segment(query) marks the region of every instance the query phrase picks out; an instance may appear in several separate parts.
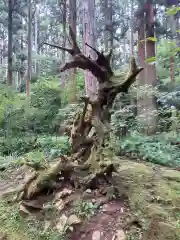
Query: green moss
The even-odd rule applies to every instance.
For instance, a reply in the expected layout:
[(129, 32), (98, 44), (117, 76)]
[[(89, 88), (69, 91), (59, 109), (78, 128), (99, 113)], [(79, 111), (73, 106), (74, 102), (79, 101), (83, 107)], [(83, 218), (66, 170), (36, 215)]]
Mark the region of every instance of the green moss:
[(0, 201), (0, 230), (1, 236), (6, 236), (8, 240), (37, 240), (41, 239), (46, 240), (63, 240), (62, 236), (52, 229), (51, 229), (44, 231), (44, 222), (39, 222), (41, 221), (36, 220), (35, 216), (32, 216), (27, 218), (23, 218), (20, 214), (18, 205), (10, 205), (5, 201)]
[(120, 171), (119, 180), (116, 181), (119, 185), (120, 192), (122, 189), (122, 185), (125, 189), (125, 193), (128, 197), (131, 210), (140, 220), (145, 218), (145, 224), (149, 229), (151, 225), (149, 225), (153, 219), (158, 219), (158, 225), (161, 220), (161, 225), (165, 225), (170, 226), (169, 230), (165, 230), (157, 233), (157, 238), (153, 237), (149, 238), (150, 234), (142, 239), (145, 240), (149, 240), (166, 239), (177, 240), (176, 236), (178, 231), (180, 220), (180, 213), (178, 216), (173, 209), (178, 209), (178, 206), (180, 206), (180, 186), (179, 182), (180, 178), (180, 172), (173, 170), (169, 170), (163, 167), (156, 167), (156, 170), (152, 170), (154, 165), (148, 164), (139, 163), (127, 160), (121, 160), (119, 165), (119, 173)]

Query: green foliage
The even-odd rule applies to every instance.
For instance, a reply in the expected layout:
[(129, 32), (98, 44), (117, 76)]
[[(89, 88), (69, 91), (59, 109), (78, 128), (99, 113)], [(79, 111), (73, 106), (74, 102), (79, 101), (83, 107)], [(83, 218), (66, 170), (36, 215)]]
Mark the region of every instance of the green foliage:
[(3, 138), (5, 137), (0, 138), (0, 155), (3, 156), (8, 156), (13, 154), (19, 156), (32, 151), (37, 150), (44, 153), (48, 158), (60, 156), (62, 154), (68, 154), (70, 149), (68, 138), (64, 136), (65, 137), (61, 137), (43, 136), (38, 138), (33, 136), (28, 136), (24, 137), (22, 136), (18, 138), (7, 137), (9, 138)]
[(47, 157), (51, 159), (65, 154), (68, 154), (70, 150), (70, 146), (69, 144), (68, 137), (65, 136), (61, 137), (57, 137), (45, 136), (37, 139), (37, 146), (40, 151), (44, 152), (44, 153)]
[(173, 57), (174, 61), (174, 66), (176, 79), (179, 75), (179, 57), (177, 53), (179, 48), (177, 46), (175, 41), (167, 40), (162, 40), (158, 42), (157, 47), (157, 52), (156, 56), (157, 62), (157, 73), (160, 78), (167, 78), (167, 76), (170, 76), (170, 70), (169, 72), (170, 66), (170, 58)]
[(179, 142), (180, 136), (175, 136), (172, 134), (163, 133), (158, 135), (152, 136), (147, 136), (134, 132), (135, 133), (131, 133), (131, 135), (126, 137), (122, 140), (117, 143), (116, 148), (116, 152), (121, 155), (125, 155), (127, 154), (131, 156), (132, 157), (138, 158), (155, 163), (172, 167), (179, 167), (180, 165), (180, 151)]
[(9, 135), (14, 136), (21, 135), (26, 132), (37, 133), (53, 133), (55, 130), (55, 125), (54, 127), (53, 122), (61, 106), (61, 92), (60, 87), (53, 83), (52, 78), (50, 79), (42, 81), (38, 81), (32, 88), (31, 103), (29, 104), (26, 100), (24, 94), (18, 94), (11, 88), (9, 88), (5, 85), (1, 85), (0, 94), (0, 135), (5, 136)]
[(93, 202), (88, 201), (80, 200), (82, 201), (78, 201), (78, 202), (75, 206), (74, 211), (79, 217), (84, 218), (88, 218), (95, 214), (97, 210), (97, 205), (92, 203)]
[(45, 222), (32, 218), (25, 218), (21, 216), (19, 209), (19, 205), (11, 205), (7, 203), (7, 201), (3, 200), (5, 201), (0, 201), (0, 233), (5, 236), (9, 239), (30, 240), (37, 240), (41, 239), (48, 240), (60, 240), (64, 239), (64, 237), (54, 229), (48, 228), (47, 230), (45, 227)]
[(58, 110), (61, 106), (61, 93), (59, 89), (54, 86), (53, 85), (50, 81), (39, 81), (34, 85), (33, 90), (33, 91), (31, 99), (31, 106), (33, 106), (35, 108), (41, 109), (47, 111), (49, 117), (50, 116), (56, 114)]
[(0, 139), (0, 155), (2, 156), (6, 156), (14, 154), (17, 155), (21, 155), (25, 153), (29, 152), (35, 149), (36, 147), (36, 142), (35, 137), (22, 137), (22, 136), (17, 138), (15, 137), (13, 138), (10, 136), (6, 138), (2, 137)]

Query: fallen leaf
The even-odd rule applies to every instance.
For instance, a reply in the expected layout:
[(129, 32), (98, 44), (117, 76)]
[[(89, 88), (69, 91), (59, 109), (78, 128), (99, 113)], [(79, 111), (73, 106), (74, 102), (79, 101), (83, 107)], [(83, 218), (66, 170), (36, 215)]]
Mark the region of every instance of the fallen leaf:
[(67, 224), (71, 226), (72, 225), (80, 224), (82, 221), (75, 215), (71, 215), (68, 219), (67, 223), (69, 223)]
[(56, 229), (61, 233), (62, 233), (67, 223), (67, 219), (69, 219), (63, 214), (59, 219), (59, 220), (56, 225)]

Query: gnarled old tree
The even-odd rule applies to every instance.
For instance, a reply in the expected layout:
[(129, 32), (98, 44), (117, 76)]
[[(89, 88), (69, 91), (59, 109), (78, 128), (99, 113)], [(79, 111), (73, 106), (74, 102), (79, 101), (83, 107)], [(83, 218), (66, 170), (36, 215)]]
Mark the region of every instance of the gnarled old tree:
[(54, 186), (49, 183), (61, 181), (61, 183), (68, 182), (76, 188), (81, 188), (84, 190), (88, 188), (93, 189), (98, 188), (99, 181), (106, 183), (110, 181), (112, 173), (115, 169), (115, 166), (111, 163), (105, 160), (103, 153), (106, 147), (106, 141), (108, 141), (110, 128), (111, 108), (116, 95), (121, 92), (127, 93), (129, 88), (134, 82), (137, 76), (143, 69), (136, 66), (134, 57), (131, 58), (129, 73), (123, 73), (117, 76), (114, 74), (110, 65), (110, 61), (112, 54), (112, 50), (106, 55), (93, 48), (87, 43), (85, 44), (89, 47), (97, 54), (97, 58), (93, 60), (89, 57), (83, 54), (77, 44), (74, 34), (70, 26), (70, 31), (72, 48), (71, 49), (47, 43), (49, 45), (67, 52), (72, 55), (72, 61), (65, 63), (60, 69), (61, 72), (73, 68), (79, 68), (84, 70), (88, 70), (96, 77), (99, 84), (98, 92), (95, 100), (91, 101), (87, 96), (83, 97), (84, 105), (82, 112), (78, 112), (75, 117), (72, 126), (68, 127), (69, 139), (71, 146), (71, 154), (68, 156), (63, 156), (59, 158), (53, 166), (51, 166), (41, 173), (35, 173), (32, 178), (28, 180), (23, 189), (21, 197), (25, 200), (35, 198), (41, 191)]

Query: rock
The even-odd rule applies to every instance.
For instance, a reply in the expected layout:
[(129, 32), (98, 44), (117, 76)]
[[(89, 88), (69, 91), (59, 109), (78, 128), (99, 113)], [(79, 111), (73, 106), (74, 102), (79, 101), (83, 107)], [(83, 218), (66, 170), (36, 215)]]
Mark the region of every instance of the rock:
[(127, 238), (125, 232), (121, 229), (122, 230), (117, 230), (115, 235), (113, 236), (112, 240), (126, 240)]
[(91, 192), (92, 194), (92, 190), (91, 189), (87, 189), (85, 192), (90, 194)]
[(103, 234), (99, 231), (94, 231), (92, 235), (92, 240), (101, 240), (101, 235)]
[(71, 226), (72, 225), (80, 224), (82, 221), (75, 215), (71, 215), (68, 219), (67, 224)]
[(68, 217), (63, 214), (58, 221), (56, 225), (56, 229), (61, 233), (63, 233), (65, 227), (67, 223), (68, 218), (66, 218)]

